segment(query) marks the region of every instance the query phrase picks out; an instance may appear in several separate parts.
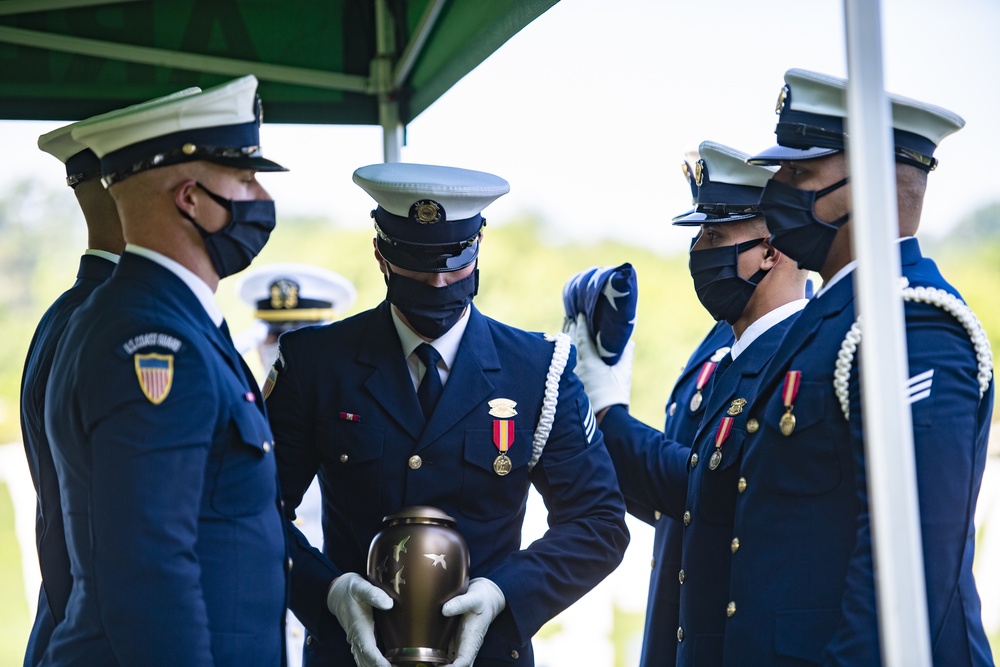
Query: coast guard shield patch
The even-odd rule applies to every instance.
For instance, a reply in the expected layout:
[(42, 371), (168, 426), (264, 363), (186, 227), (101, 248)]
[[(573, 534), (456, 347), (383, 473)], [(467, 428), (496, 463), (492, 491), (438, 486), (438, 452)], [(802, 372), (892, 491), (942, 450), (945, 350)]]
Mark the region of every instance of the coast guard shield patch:
[(149, 401), (155, 405), (162, 403), (168, 397), (172, 384), (174, 355), (152, 354), (134, 354), (134, 364), (140, 387)]

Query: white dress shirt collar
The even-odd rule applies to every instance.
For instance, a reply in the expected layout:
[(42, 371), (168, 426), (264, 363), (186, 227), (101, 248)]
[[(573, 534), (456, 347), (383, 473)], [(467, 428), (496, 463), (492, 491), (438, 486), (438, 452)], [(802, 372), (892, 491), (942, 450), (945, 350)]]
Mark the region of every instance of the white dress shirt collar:
[[(858, 264), (857, 260), (852, 260), (831, 277), (829, 281), (825, 282), (812, 298), (818, 298), (828, 291), (838, 282), (854, 271)], [(897, 245), (901, 243), (905, 240), (913, 237), (908, 236), (902, 237), (896, 240)]]
[[(446, 382), (457, 356), (458, 348), (468, 324), (471, 311), (471, 304), (455, 325), (440, 337), (429, 342), (441, 356), (444, 368), (439, 368), (443, 386)], [(426, 342), (404, 323), (397, 313), (394, 307), (390, 306), (394, 326), (399, 336), (405, 358), (415, 387), (418, 386), (423, 371), (422, 364), (413, 352), (422, 343)]]
[(116, 254), (104, 250), (96, 249), (92, 249), (88, 248), (84, 254), (98, 257), (111, 262), (117, 265), (120, 258), (120, 256)]
[(777, 324), (803, 309), (809, 300), (804, 298), (790, 302), (778, 307), (759, 318), (748, 327), (740, 338), (733, 343), (730, 351), (734, 360), (760, 336)]

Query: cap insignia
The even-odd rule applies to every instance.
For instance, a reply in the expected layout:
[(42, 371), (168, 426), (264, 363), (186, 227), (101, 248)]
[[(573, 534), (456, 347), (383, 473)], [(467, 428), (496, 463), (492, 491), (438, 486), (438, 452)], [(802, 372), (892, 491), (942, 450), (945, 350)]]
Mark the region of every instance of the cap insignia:
[(432, 224), (441, 220), (444, 212), (443, 207), (433, 200), (421, 200), (416, 202), (411, 206), (410, 213), (410, 217), (421, 224)]
[(783, 86), (779, 94), (776, 104), (775, 113), (780, 114), (783, 108), (788, 95), (789, 90), (787, 85)]
[(704, 159), (699, 159), (695, 166), (695, 174), (694, 178), (696, 185), (700, 187), (702, 186), (705, 166)]
[(293, 281), (285, 278), (281, 278), (272, 283), (270, 289), (270, 302), (273, 309), (293, 309), (297, 307), (299, 298), (299, 285)]

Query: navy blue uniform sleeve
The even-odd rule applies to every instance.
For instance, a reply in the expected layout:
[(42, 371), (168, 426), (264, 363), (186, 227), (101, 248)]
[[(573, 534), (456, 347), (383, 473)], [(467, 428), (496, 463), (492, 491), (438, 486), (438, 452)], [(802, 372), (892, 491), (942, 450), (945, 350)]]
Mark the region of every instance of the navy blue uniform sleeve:
[(174, 358), (173, 379), (167, 396), (159, 405), (146, 398), (139, 383), (132, 358), (115, 357), (101, 372), (79, 378), (79, 396), (84, 397), (83, 423), (89, 426), (89, 505), (94, 595), (101, 607), (101, 621), (114, 652), (123, 664), (170, 665), (213, 665), (205, 600), (200, 579), (201, 571), (195, 549), (206, 470), (217, 422), (217, 388), (205, 373), (206, 361), (195, 346), (186, 345)]
[(532, 481), (541, 494), (548, 511), (548, 530), (527, 548), (510, 554), (500, 566), (486, 576), (500, 587), (506, 597), (506, 608), (494, 623), (504, 635), (521, 644), (527, 643), (543, 624), (574, 602), (601, 581), (621, 562), (629, 537), (624, 520), (624, 504), (600, 430), (593, 429), (593, 415), (581, 382), (573, 372), (575, 348), (560, 379), (555, 421), (539, 462), (532, 473)]
[[(975, 536), (974, 513), (986, 456), (986, 437), (992, 406), (993, 384), (981, 399), (977, 377), (978, 365), (969, 335), (954, 317), (933, 305), (906, 303), (905, 313), (910, 383), (904, 396), (911, 404), (921, 536), (934, 664), (973, 664), (968, 652), (975, 644), (969, 627), (979, 627), (979, 601), (971, 571)], [(839, 631), (828, 647), (826, 664), (878, 664), (879, 653), (870, 519), (865, 475), (859, 380), (856, 364), (850, 377), (850, 422), (861, 509), (857, 521), (857, 543), (850, 563)]]
[(656, 509), (666, 515), (679, 520), (685, 509), (688, 478), (687, 463), (690, 452), (690, 443), (682, 444), (669, 439), (662, 432), (643, 423), (630, 415), (624, 406), (613, 406), (605, 414), (600, 426), (618, 478), (628, 503)]
[(282, 336), (278, 358), (265, 386), (266, 401), (271, 428), (275, 438), (275, 451), (280, 487), (291, 539), (289, 547), (294, 565), (291, 574), (289, 606), (303, 625), (316, 637), (323, 640), (340, 627), (335, 618), (329, 611), (326, 604), (327, 591), (333, 579), (342, 573), (310, 543), (294, 526), (295, 512), (306, 490), (319, 469), (320, 459), (315, 432), (315, 422), (310, 398), (302, 389), (302, 377), (307, 368), (302, 366), (304, 355), (297, 355), (287, 336)]

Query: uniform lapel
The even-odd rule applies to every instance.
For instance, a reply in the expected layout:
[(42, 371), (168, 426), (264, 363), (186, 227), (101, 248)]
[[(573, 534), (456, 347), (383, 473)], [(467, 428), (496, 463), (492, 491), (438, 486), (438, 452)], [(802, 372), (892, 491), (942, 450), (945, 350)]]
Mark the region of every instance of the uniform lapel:
[(758, 378), (778, 349), (781, 341), (787, 331), (794, 323), (796, 316), (792, 316), (775, 324), (767, 331), (751, 343), (738, 359), (734, 360), (730, 369), (719, 377), (709, 398), (709, 403), (702, 429), (717, 423), (722, 413), (727, 412), (735, 398), (742, 398), (752, 404), (759, 394), (757, 390), (753, 391), (754, 395), (738, 395), (738, 392), (745, 392), (759, 381)]
[(438, 405), (426, 425), (417, 445), (418, 450), (426, 446), (447, 432), (474, 409), (482, 408), (484, 417), (489, 413), (486, 404), (495, 387), (488, 374), (500, 370), (499, 359), (487, 320), (472, 306), (469, 322), (460, 344), (456, 358)]
[[(690, 358), (675, 383), (675, 387), (680, 387), (686, 384), (687, 380), (701, 371), (703, 364), (711, 359), (720, 348), (730, 346), (732, 342), (732, 328), (724, 321), (716, 324)], [(724, 332), (719, 331), (724, 328)]]
[(786, 368), (793, 357), (806, 346), (812, 342), (825, 323), (849, 308), (853, 309), (853, 276), (849, 275), (843, 278), (827, 292), (818, 298), (814, 297), (801, 312), (782, 337), (776, 353), (770, 364), (766, 383), (761, 385), (750, 406), (755, 408), (758, 399), (765, 399), (772, 394), (777, 384), (784, 379), (786, 370), (795, 370)]
[(357, 360), (371, 370), (364, 384), (369, 394), (402, 429), (416, 439), (424, 428), (424, 418), (406, 363), (399, 338), (392, 321), (388, 303), (383, 301), (373, 314)]

